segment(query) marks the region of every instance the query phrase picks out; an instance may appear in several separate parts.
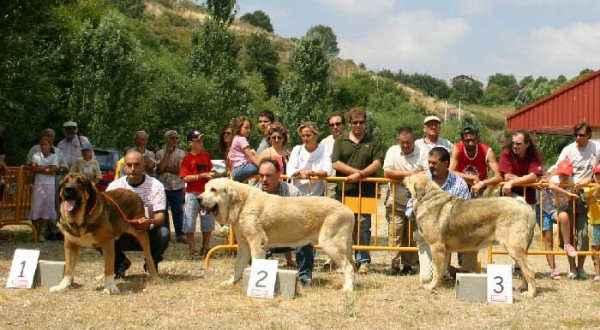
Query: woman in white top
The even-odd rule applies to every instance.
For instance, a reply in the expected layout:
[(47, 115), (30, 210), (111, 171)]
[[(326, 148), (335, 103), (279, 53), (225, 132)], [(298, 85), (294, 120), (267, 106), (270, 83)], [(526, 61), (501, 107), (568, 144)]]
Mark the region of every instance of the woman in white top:
[(42, 137), (39, 143), (40, 147), (40, 151), (35, 153), (32, 157), (31, 165), (31, 169), (35, 176), (33, 188), (32, 201), (29, 217), (36, 228), (39, 237), (45, 237), (41, 233), (41, 229), (46, 227), (47, 219), (56, 219), (57, 216), (55, 206), (55, 177), (59, 162), (58, 156), (51, 151), (51, 141), (46, 137)]
[(319, 133), (315, 122), (305, 122), (297, 130), (304, 144), (295, 146), (292, 151), (287, 166), (287, 175), (293, 178), (293, 184), (301, 191), (303, 195), (319, 196), (323, 196), (326, 184), (326, 180), (318, 180), (318, 178), (324, 178), (331, 175), (333, 171), (331, 156), (331, 151), (323, 145), (317, 143)]

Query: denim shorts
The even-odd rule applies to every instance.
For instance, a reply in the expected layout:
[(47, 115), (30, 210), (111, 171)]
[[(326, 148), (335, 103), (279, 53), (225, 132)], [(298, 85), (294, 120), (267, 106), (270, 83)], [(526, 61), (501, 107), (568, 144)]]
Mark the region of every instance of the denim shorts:
[[(186, 192), (185, 197), (184, 221), (183, 228), (183, 233), (194, 233), (196, 226), (196, 219), (200, 212), (200, 206), (197, 197), (200, 194), (190, 193)], [(200, 215), (200, 224), (201, 232), (212, 232), (215, 228), (215, 222), (214, 218), (212, 214)]]
[(232, 169), (231, 174), (232, 177), (234, 181), (241, 182), (253, 175), (258, 174), (258, 169), (254, 164), (248, 163), (236, 167)]
[[(553, 224), (555, 223), (555, 219), (557, 215), (556, 211), (554, 210), (549, 213), (544, 211), (540, 214), (542, 214), (542, 232), (546, 231), (553, 230)], [(539, 204), (536, 204), (535, 212), (536, 216), (536, 220), (539, 227), (540, 224), (540, 215)]]
[(600, 246), (600, 224), (590, 224), (590, 229), (592, 233), (592, 245), (595, 246)]

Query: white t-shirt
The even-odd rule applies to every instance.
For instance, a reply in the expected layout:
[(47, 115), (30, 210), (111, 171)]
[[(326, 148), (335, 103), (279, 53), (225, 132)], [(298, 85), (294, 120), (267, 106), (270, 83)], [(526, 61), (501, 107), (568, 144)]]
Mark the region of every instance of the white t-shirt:
[[(286, 169), (288, 177), (290, 177), (297, 172), (301, 170), (318, 171), (326, 171), (328, 176), (331, 176), (333, 170), (331, 158), (331, 150), (320, 143), (313, 152), (308, 152), (304, 146), (305, 145), (298, 145), (294, 147), (291, 153)], [(322, 180), (314, 180), (311, 182), (307, 179), (294, 179), (293, 184), (301, 191), (302, 195), (322, 196), (324, 192), (326, 181)]]
[[(410, 171), (414, 170), (419, 171), (424, 171), (429, 169), (428, 161), (428, 153), (424, 150), (415, 145), (413, 152), (409, 154), (404, 154), (399, 145), (394, 145), (389, 148), (385, 157), (383, 167), (384, 172), (387, 170), (395, 170)], [(401, 181), (396, 183), (395, 198), (396, 203), (402, 205), (406, 205), (408, 199), (406, 195), (406, 189)]]
[(562, 150), (556, 162), (556, 167), (563, 159), (569, 159), (572, 164), (574, 173), (573, 177), (575, 183), (584, 178), (592, 178), (593, 167), (600, 162), (600, 145), (594, 141), (589, 141), (585, 148), (579, 148), (575, 142), (571, 143)]

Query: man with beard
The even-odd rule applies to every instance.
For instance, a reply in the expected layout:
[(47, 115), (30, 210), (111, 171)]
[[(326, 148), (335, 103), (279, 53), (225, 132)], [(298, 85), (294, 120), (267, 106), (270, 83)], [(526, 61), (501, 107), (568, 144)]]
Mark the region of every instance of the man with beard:
[[(444, 192), (466, 199), (471, 199), (471, 194), (465, 180), (456, 174), (449, 171), (450, 153), (443, 147), (434, 147), (429, 151), (428, 158), (429, 171), (427, 174)], [(431, 281), (429, 269), (426, 270), (422, 267), (432, 267), (432, 259), (426, 260), (420, 259), (420, 278), (422, 283), (426, 283)], [(413, 209), (413, 200), (409, 198), (406, 208), (406, 214), (408, 218), (414, 218)], [(418, 246), (424, 246), (428, 249), (430, 248), (416, 230), (413, 234)], [(426, 257), (430, 258), (430, 253), (422, 253), (420, 247), (420, 258)], [(473, 253), (469, 252), (465, 256)]]
[[(465, 126), (460, 133), (460, 137), (461, 141), (455, 144), (452, 149), (449, 170), (464, 179), (473, 194), (479, 195), (484, 191), (487, 186), (492, 186), (502, 181), (494, 151), (488, 146), (479, 141), (479, 130), (471, 126)], [(489, 179), (487, 178), (488, 166), (493, 174)]]

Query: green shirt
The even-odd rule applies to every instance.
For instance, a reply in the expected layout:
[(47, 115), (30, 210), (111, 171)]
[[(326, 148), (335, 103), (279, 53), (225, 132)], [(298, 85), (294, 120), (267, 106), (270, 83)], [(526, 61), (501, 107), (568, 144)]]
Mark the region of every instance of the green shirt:
[[(375, 160), (379, 160), (383, 165), (384, 153), (379, 139), (372, 136), (366, 133), (358, 143), (354, 143), (349, 137), (350, 132), (345, 132), (337, 137), (334, 144), (332, 155), (332, 162), (340, 161), (349, 166), (361, 170), (371, 165)], [(370, 197), (375, 197), (375, 183), (362, 183), (362, 187), (361, 196)], [(345, 183), (345, 195), (350, 196), (359, 196), (359, 184), (355, 183)], [(340, 180), (337, 187), (337, 193), (341, 195), (341, 191), (343, 184)], [(346, 177), (346, 175), (338, 171), (336, 173), (336, 177)]]

